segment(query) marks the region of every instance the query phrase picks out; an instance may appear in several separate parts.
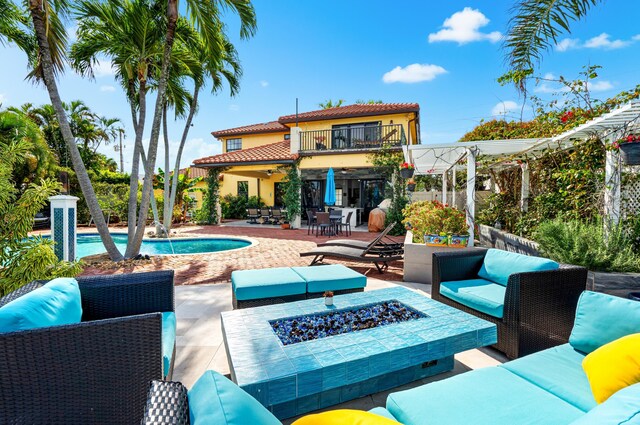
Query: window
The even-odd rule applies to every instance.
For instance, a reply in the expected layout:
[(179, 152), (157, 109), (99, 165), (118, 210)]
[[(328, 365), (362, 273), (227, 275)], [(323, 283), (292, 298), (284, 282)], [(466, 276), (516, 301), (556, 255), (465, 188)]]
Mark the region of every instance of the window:
[(242, 139), (240, 138), (236, 138), (234, 139), (227, 139), (226, 142), (226, 152), (230, 152), (240, 150), (242, 149)]
[(248, 181), (238, 181), (237, 184), (237, 195), (240, 196), (244, 196), (247, 200), (249, 197), (249, 187)]
[(335, 200), (336, 198), (335, 206), (339, 206), (340, 207), (344, 206), (343, 203), (343, 189), (341, 188), (336, 188), (335, 191)]
[(285, 134), (284, 136), (284, 140), (290, 140), (290, 134)]

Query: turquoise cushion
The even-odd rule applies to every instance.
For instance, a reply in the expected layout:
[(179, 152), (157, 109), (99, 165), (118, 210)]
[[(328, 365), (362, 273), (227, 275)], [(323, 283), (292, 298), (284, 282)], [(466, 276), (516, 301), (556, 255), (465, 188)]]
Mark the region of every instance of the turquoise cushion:
[(582, 411), (501, 367), (490, 367), (464, 373), (408, 390), (390, 394), (387, 399), (387, 408), (398, 421), (405, 425), (422, 425), (426, 424), (451, 425), (467, 424), (485, 425), (507, 424), (511, 425), (528, 424), (567, 424), (583, 415)]
[(369, 412), (392, 420), (397, 421), (397, 420), (388, 410), (383, 407), (376, 407), (370, 410), (369, 411)]
[(586, 375), (582, 367), (582, 361), (586, 355), (575, 350), (568, 344), (564, 344), (506, 363), (500, 366), (586, 412), (594, 408), (596, 404)]
[(640, 332), (640, 302), (621, 298), (591, 291), (584, 291), (579, 298), (574, 326), (568, 342), (576, 349), (585, 353), (590, 353), (601, 346), (627, 335)]
[(487, 252), (480, 270), (478, 273), (478, 277), (506, 286), (510, 275), (518, 273), (539, 271), (554, 270), (559, 269), (559, 264), (554, 261), (544, 258), (529, 256), (497, 249), (489, 249)]
[(311, 266), (307, 267), (292, 267), (292, 270), (302, 277), (307, 283), (307, 292), (312, 293), (341, 290), (363, 288), (366, 286), (367, 280), (365, 276), (345, 266), (336, 264), (336, 265)]
[(82, 317), (81, 295), (77, 281), (72, 278), (58, 278), (12, 301), (0, 308), (0, 333), (79, 323)]
[(506, 287), (483, 279), (470, 279), (472, 280), (440, 282), (440, 294), (461, 304), (497, 318), (503, 318), (503, 311)]
[(214, 371), (206, 371), (198, 380), (188, 392), (189, 411), (191, 425), (281, 425), (281, 422), (254, 398), (222, 375)]
[(166, 379), (170, 370), (171, 362), (173, 356), (173, 352), (176, 340), (176, 316), (174, 312), (162, 312), (162, 343), (163, 365), (163, 374)]
[(606, 401), (596, 407), (581, 418), (572, 423), (571, 425), (600, 425), (604, 424), (631, 425), (640, 425), (640, 384), (636, 384), (620, 390), (614, 394)]
[(281, 268), (272, 268), (249, 270), (233, 271), (231, 277), (232, 283), (232, 287), (238, 300), (248, 300), (293, 295), (306, 294), (306, 282), (295, 272), (288, 267)]

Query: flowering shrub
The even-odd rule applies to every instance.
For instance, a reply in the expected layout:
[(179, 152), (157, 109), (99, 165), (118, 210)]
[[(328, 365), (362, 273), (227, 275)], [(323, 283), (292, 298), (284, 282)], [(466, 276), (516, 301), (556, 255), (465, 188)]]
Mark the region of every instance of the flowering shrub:
[(407, 180), (406, 183), (407, 185), (414, 184), (415, 186), (416, 182), (413, 178), (411, 178)]
[(403, 223), (406, 227), (413, 230), (414, 243), (421, 243), (424, 235), (429, 234), (447, 235), (451, 234), (464, 235), (468, 233), (464, 212), (437, 201), (422, 201), (407, 205), (403, 211), (404, 218)]
[(413, 164), (405, 162), (403, 162), (400, 166), (401, 169), (413, 169), (415, 168)]

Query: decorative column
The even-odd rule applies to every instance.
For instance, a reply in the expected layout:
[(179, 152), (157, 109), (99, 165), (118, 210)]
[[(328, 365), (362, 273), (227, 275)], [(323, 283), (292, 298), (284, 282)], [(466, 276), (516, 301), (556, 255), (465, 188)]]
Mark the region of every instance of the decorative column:
[(456, 171), (456, 165), (453, 166), (452, 174), (453, 172), (452, 179), (452, 206), (456, 208), (456, 186), (457, 182)]
[[(302, 208), (300, 208), (300, 214), (297, 215), (294, 221), (290, 225), (295, 229), (299, 229), (301, 226), (302, 212)], [(298, 192), (298, 198), (300, 201), (300, 205), (302, 205), (302, 185), (301, 183)], [(298, 175), (298, 179), (301, 181), (302, 177), (301, 176), (301, 171), (299, 167), (298, 168), (297, 166), (296, 171)]]
[(520, 208), (522, 212), (526, 212), (528, 209), (528, 204), (530, 188), (530, 170), (527, 162), (523, 161), (520, 165), (521, 169), (521, 191)]
[(292, 127), (290, 130), (290, 153), (293, 155), (298, 154), (300, 150), (301, 144), (301, 139), (300, 135), (301, 129), (300, 127)]
[(77, 202), (79, 198), (67, 195), (57, 195), (49, 198), (51, 211), (51, 239), (55, 242), (54, 251), (56, 255), (60, 260), (69, 261), (75, 261), (76, 257), (76, 239), (77, 217)]
[(469, 237), (468, 247), (474, 247), (475, 207), (475, 193), (476, 171), (476, 160), (477, 152), (476, 148), (467, 148), (467, 173), (466, 188), (467, 192), (466, 197), (466, 215), (468, 227)]

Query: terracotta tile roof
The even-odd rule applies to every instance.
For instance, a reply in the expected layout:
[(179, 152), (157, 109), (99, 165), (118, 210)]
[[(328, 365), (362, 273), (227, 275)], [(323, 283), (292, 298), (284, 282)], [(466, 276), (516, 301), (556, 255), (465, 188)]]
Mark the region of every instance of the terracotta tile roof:
[(288, 132), (289, 128), (283, 125), (277, 121), (272, 121), (264, 123), (250, 125), (227, 129), (211, 132), (212, 135), (217, 138), (225, 136), (242, 135), (246, 134), (265, 133), (284, 132)]
[(245, 164), (256, 163), (264, 163), (291, 162), (294, 158), (290, 151), (290, 141), (286, 140), (279, 142), (220, 154), (194, 160), (194, 164), (199, 165), (229, 165), (241, 163)]
[[(193, 179), (194, 178), (202, 177), (203, 178), (207, 177), (207, 169), (203, 168), (195, 167), (188, 167), (189, 169), (189, 178)], [(185, 172), (187, 168), (183, 168), (179, 170), (179, 175), (183, 175)], [(170, 175), (173, 175), (173, 172), (171, 172)]]
[[(416, 103), (387, 103), (385, 104), (356, 104), (302, 113), (298, 113), (298, 121), (314, 121), (341, 118), (346, 118), (373, 115), (381, 115), (397, 113), (415, 112), (419, 112), (419, 105)], [(278, 121), (283, 124), (286, 123), (294, 123), (296, 120), (296, 114), (281, 116)]]

